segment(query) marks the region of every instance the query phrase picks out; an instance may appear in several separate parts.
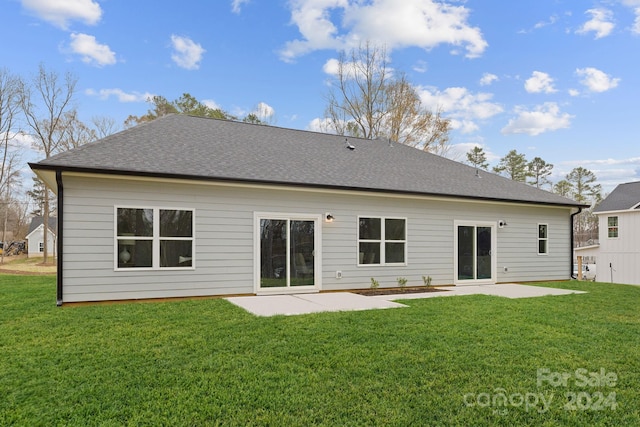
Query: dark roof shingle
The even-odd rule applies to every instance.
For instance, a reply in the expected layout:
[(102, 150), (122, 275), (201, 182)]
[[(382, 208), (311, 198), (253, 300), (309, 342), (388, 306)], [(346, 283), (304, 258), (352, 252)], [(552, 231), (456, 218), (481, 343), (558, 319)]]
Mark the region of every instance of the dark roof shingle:
[(618, 185), (594, 210), (594, 213), (601, 212), (627, 210), (632, 209), (640, 203), (640, 181), (635, 182), (631, 182)]
[(348, 143), (356, 149), (349, 149), (343, 136), (182, 115), (170, 115), (110, 136), (104, 139), (29, 165), (34, 169), (56, 169), (199, 179), (265, 183), (385, 192), (392, 192), (570, 206), (583, 206), (564, 197), (438, 156), (400, 144), (379, 140), (370, 140), (348, 137)]

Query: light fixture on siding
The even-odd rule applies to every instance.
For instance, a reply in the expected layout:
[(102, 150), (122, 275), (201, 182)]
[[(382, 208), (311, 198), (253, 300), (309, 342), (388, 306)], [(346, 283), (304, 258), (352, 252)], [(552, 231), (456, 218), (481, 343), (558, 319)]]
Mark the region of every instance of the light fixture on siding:
[(329, 223), (334, 221), (334, 217), (331, 212), (327, 212), (326, 214), (325, 212), (325, 222), (327, 222)]
[(507, 220), (499, 220), (498, 225), (499, 228), (503, 228), (507, 226), (508, 225), (506, 221)]

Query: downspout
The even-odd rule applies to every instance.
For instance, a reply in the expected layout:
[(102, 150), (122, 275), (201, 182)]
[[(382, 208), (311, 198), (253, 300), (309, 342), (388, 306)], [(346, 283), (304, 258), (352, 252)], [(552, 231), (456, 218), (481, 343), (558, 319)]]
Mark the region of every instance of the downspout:
[(573, 264), (574, 242), (574, 220), (575, 216), (576, 216), (582, 212), (582, 207), (579, 207), (577, 212), (571, 214), (570, 221), (570, 231), (571, 229), (570, 238), (570, 277), (574, 279), (577, 279), (577, 277), (573, 275)]
[(58, 168), (56, 171), (57, 195), (58, 222), (57, 227), (57, 237), (56, 241), (57, 251), (57, 306), (62, 306), (63, 302), (63, 235), (64, 213), (64, 194), (62, 178), (62, 171)]

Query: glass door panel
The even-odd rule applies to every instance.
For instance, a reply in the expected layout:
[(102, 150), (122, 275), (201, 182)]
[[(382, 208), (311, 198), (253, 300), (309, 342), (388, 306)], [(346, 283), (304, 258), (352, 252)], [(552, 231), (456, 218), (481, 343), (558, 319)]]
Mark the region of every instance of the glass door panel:
[(477, 241), (476, 256), (477, 267), (476, 276), (477, 279), (490, 279), (492, 276), (492, 263), (491, 256), (492, 258), (491, 241), (491, 227), (477, 227), (476, 230)]
[(315, 245), (314, 243), (315, 225), (314, 221), (291, 220), (290, 225), (290, 286), (314, 286)]
[(458, 272), (457, 270), (458, 280), (465, 280), (474, 279), (475, 264), (474, 259), (475, 235), (473, 226), (459, 226), (458, 229)]
[(493, 278), (492, 241), (492, 227), (488, 226), (463, 225), (465, 226), (457, 226), (457, 280), (461, 281), (484, 280)]
[(260, 219), (260, 288), (274, 288), (287, 286), (287, 247), (288, 233), (287, 220), (269, 219)]

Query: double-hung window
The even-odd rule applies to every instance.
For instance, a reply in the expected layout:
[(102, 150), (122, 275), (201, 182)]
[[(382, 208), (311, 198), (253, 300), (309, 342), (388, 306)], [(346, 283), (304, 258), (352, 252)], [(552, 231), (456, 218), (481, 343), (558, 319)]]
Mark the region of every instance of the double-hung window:
[(608, 234), (608, 238), (617, 238), (619, 229), (618, 228), (618, 218), (617, 216), (607, 217)]
[(359, 257), (359, 265), (402, 265), (406, 264), (406, 218), (359, 217), (358, 239)]
[(548, 224), (538, 224), (538, 255), (548, 254)]
[(193, 256), (194, 252), (194, 211), (189, 209), (134, 208), (128, 207), (116, 207), (116, 263), (117, 269), (141, 268), (150, 269), (181, 268), (192, 268), (194, 264)]

